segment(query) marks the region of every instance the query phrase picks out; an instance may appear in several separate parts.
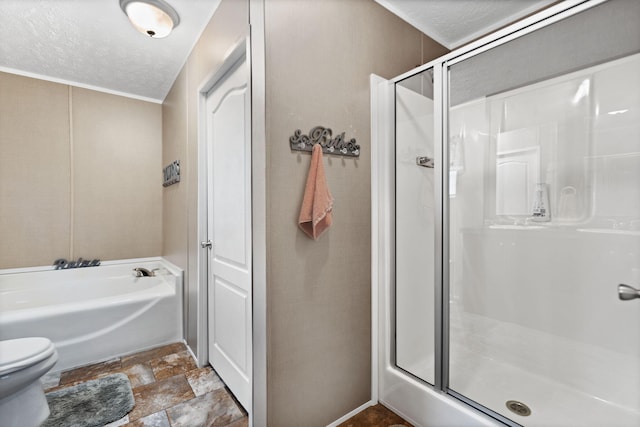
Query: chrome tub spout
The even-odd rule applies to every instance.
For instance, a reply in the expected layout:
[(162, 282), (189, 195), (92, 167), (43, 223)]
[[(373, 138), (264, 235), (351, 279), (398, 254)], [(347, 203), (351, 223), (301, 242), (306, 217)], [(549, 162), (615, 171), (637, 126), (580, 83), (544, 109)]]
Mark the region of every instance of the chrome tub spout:
[(151, 271), (145, 268), (139, 267), (133, 269), (134, 275), (136, 277), (150, 277), (155, 276), (155, 271)]

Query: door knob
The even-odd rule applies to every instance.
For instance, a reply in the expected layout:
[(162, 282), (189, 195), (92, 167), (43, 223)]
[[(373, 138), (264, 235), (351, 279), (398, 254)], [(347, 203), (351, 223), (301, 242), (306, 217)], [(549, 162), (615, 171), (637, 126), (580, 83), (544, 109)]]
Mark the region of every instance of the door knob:
[(202, 248), (207, 248), (211, 249), (212, 247), (212, 241), (210, 240), (206, 240), (208, 241), (201, 241), (200, 244)]
[(640, 290), (638, 290), (628, 285), (623, 284), (619, 284), (618, 287), (618, 295), (620, 300), (631, 300), (636, 298), (640, 298)]

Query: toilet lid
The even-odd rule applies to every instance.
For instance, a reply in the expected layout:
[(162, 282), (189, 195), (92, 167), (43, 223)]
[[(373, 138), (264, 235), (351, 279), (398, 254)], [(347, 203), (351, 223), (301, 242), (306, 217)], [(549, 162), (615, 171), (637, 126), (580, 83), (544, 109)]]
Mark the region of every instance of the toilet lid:
[(31, 337), (0, 341), (0, 375), (4, 375), (31, 366), (44, 360), (51, 356), (55, 351), (55, 347), (49, 339), (41, 337)]

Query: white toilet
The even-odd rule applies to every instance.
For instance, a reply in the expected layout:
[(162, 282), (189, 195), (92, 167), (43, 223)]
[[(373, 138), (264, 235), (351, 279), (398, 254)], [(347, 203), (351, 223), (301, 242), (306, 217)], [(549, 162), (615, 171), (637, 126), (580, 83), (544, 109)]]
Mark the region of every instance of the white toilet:
[(44, 375), (53, 367), (58, 358), (55, 347), (49, 339), (38, 337), (24, 338), (0, 341), (0, 425), (3, 427), (7, 426), (36, 427), (41, 425), (49, 415), (49, 409), (40, 379)]

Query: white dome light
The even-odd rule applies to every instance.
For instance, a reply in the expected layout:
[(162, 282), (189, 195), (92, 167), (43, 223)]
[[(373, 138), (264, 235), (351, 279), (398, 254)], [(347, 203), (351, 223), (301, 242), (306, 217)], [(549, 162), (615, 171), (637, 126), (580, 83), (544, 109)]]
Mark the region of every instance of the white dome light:
[(167, 36), (179, 23), (179, 17), (176, 11), (168, 4), (162, 0), (120, 0), (120, 6), (127, 16), (134, 27), (140, 32), (153, 38), (162, 38)]

